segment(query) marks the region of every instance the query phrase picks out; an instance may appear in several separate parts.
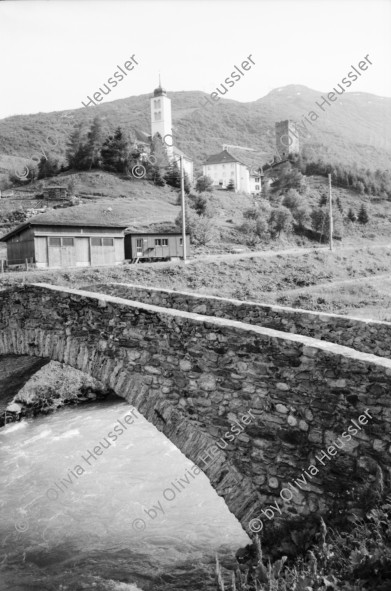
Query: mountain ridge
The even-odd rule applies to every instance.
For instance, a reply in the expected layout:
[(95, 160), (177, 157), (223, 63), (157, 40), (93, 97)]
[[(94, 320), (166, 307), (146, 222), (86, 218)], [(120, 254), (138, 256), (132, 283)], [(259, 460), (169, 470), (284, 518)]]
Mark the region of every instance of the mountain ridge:
[[(196, 171), (201, 172), (201, 164), (209, 155), (221, 151), (223, 143), (249, 147), (254, 150), (253, 163), (259, 165), (271, 159), (275, 153), (274, 122), (285, 119), (291, 119), (299, 123), (313, 108), (314, 100), (321, 100), (322, 94), (303, 85), (292, 84), (274, 89), (256, 101), (244, 103), (223, 97), (215, 104), (201, 105), (209, 95), (201, 91), (179, 91), (166, 93), (172, 100), (174, 141), (178, 147), (194, 159)], [(391, 98), (357, 92), (346, 92), (323, 113), (319, 117), (310, 128), (310, 137), (301, 139), (301, 148), (310, 159), (318, 159), (372, 169), (389, 169), (391, 158)], [(2, 162), (2, 157), (21, 158), (29, 159), (33, 152), (37, 152), (47, 136), (54, 133), (58, 135), (58, 145), (51, 150), (54, 156), (64, 161), (67, 134), (65, 130), (65, 116), (73, 124), (84, 123), (86, 131), (96, 114), (101, 116), (105, 132), (110, 134), (118, 125), (126, 130), (133, 127), (149, 133), (150, 127), (149, 99), (152, 94), (143, 94), (108, 102), (92, 107), (82, 107), (78, 109), (26, 115), (14, 115), (0, 120), (0, 168), (8, 168)]]

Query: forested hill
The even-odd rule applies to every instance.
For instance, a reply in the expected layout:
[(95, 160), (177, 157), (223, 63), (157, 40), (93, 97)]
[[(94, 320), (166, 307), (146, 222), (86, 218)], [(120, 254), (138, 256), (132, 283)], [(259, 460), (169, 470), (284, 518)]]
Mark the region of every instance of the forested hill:
[[(272, 91), (264, 97), (249, 103), (242, 103), (228, 99), (220, 99), (216, 104), (210, 104), (205, 99), (208, 95), (199, 91), (183, 92), (169, 92), (168, 96), (172, 99), (174, 138), (176, 145), (195, 160), (198, 167), (207, 155), (221, 151), (223, 143), (250, 147), (258, 151), (251, 154), (255, 163), (264, 163), (274, 155), (274, 121), (290, 118), (299, 123), (315, 108), (320, 115), (312, 125), (307, 125), (312, 136), (302, 141), (302, 148), (311, 161), (320, 158), (326, 161), (372, 169), (389, 169), (391, 160), (391, 99), (364, 93), (351, 92), (343, 94), (323, 112), (316, 105), (327, 92), (316, 91), (300, 85), (289, 85)], [(19, 115), (0, 120), (0, 168), (7, 166), (5, 155), (27, 158), (39, 149), (41, 143), (46, 146), (46, 137), (56, 132), (59, 137), (59, 144), (50, 152), (55, 156), (64, 159), (66, 143), (71, 123), (85, 122), (86, 130), (95, 116), (100, 114), (105, 129), (110, 132), (119, 125), (126, 130), (132, 127), (150, 133), (150, 116), (149, 95), (140, 95), (72, 111)]]

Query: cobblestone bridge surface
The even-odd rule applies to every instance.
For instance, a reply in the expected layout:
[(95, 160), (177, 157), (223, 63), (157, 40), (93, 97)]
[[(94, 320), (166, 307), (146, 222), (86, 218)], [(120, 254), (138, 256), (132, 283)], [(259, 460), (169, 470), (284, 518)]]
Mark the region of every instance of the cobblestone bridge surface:
[[(132, 404), (208, 475), (212, 485), (248, 532), (250, 520), (261, 517), (267, 526), (271, 510), (276, 519), (305, 517), (319, 512), (325, 514), (337, 506), (345, 512), (355, 501), (347, 492), (353, 488), (376, 487), (381, 470), (389, 478), (391, 434), (391, 406), (390, 402), (391, 360), (324, 340), (266, 327), (251, 321), (250, 309), (246, 308), (234, 320), (229, 299), (208, 306), (209, 298), (186, 311), (174, 307), (174, 300), (163, 296), (156, 300), (156, 290), (150, 290), (157, 305), (107, 295), (40, 284), (0, 292), (0, 355), (16, 354), (61, 361), (94, 377)], [(375, 324), (379, 335), (387, 335), (390, 324), (374, 322), (368, 333), (377, 341)], [(121, 295), (143, 299), (147, 296), (131, 290)], [(306, 323), (310, 330), (309, 318), (314, 317), (314, 326), (326, 324), (307, 312)], [(182, 294), (176, 294), (178, 307)]]

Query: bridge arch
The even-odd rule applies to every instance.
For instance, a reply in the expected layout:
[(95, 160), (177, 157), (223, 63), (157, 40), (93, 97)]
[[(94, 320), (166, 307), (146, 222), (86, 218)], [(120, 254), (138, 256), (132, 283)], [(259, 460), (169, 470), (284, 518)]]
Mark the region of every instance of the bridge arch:
[[(212, 485), (249, 534), (249, 522), (276, 501), (291, 516), (324, 513), (339, 493), (355, 484), (375, 482), (378, 467), (389, 468), (391, 405), (389, 392), (391, 384), (391, 361), (336, 344), (230, 320), (159, 307), (105, 295), (45, 285), (31, 285), (0, 293), (0, 354), (30, 355), (60, 361), (97, 379), (131, 404), (174, 443), (185, 455), (205, 472)], [(327, 452), (329, 446), (366, 410), (372, 419), (338, 456), (319, 467), (317, 477), (305, 482), (292, 502), (279, 493), (302, 477), (310, 464), (314, 464), (316, 452)], [(245, 423), (222, 450), (216, 443), (248, 413), (254, 413), (255, 423)], [(216, 461), (200, 463), (207, 451)]]
[[(221, 442), (216, 450), (216, 438), (212, 436), (201, 427), (193, 424), (168, 400), (157, 390), (153, 388), (153, 374), (145, 375), (137, 373), (126, 367), (126, 360), (116, 358), (96, 349), (97, 344), (86, 345), (78, 339), (68, 335), (61, 338), (44, 329), (27, 330), (16, 328), (0, 331), (0, 356), (9, 354), (39, 358), (61, 362), (94, 378), (132, 405), (151, 423), (160, 431), (189, 459), (208, 476), (212, 486), (225, 501), (228, 507), (235, 516), (242, 515), (244, 524), (251, 518), (249, 503), (255, 503), (257, 495), (250, 480), (235, 467), (223, 451)], [(130, 357), (136, 357), (135, 352)]]

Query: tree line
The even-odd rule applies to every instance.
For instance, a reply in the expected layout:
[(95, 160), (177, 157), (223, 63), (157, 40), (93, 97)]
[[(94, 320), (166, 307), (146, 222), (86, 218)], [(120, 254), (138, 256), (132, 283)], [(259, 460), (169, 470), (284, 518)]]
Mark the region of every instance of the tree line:
[[(144, 178), (159, 186), (169, 185), (176, 188), (180, 188), (180, 171), (176, 161), (169, 161), (161, 136), (157, 134), (153, 137), (151, 142), (150, 157), (138, 148), (136, 138), (130, 133), (125, 133), (121, 127), (117, 127), (114, 133), (108, 134), (103, 131), (102, 124), (99, 117), (95, 117), (88, 131), (83, 130), (83, 123), (78, 124), (72, 132), (67, 143), (65, 156), (67, 164), (60, 164), (59, 160), (50, 154), (42, 157), (37, 165), (27, 167), (29, 171), (25, 178), (11, 176), (11, 181), (18, 183), (30, 182), (39, 179), (49, 178), (68, 170), (86, 171), (101, 170), (120, 174), (130, 179), (139, 178)], [(190, 182), (185, 171), (184, 176), (185, 193), (190, 193)]]
[(296, 168), (303, 174), (308, 176), (313, 175), (327, 176), (331, 173), (333, 185), (357, 191), (361, 195), (365, 194), (377, 197), (383, 200), (391, 200), (391, 171), (378, 169), (374, 171), (361, 169), (347, 165), (333, 164), (322, 160), (312, 161), (307, 159), (305, 155), (299, 155), (290, 155), (289, 159)]

